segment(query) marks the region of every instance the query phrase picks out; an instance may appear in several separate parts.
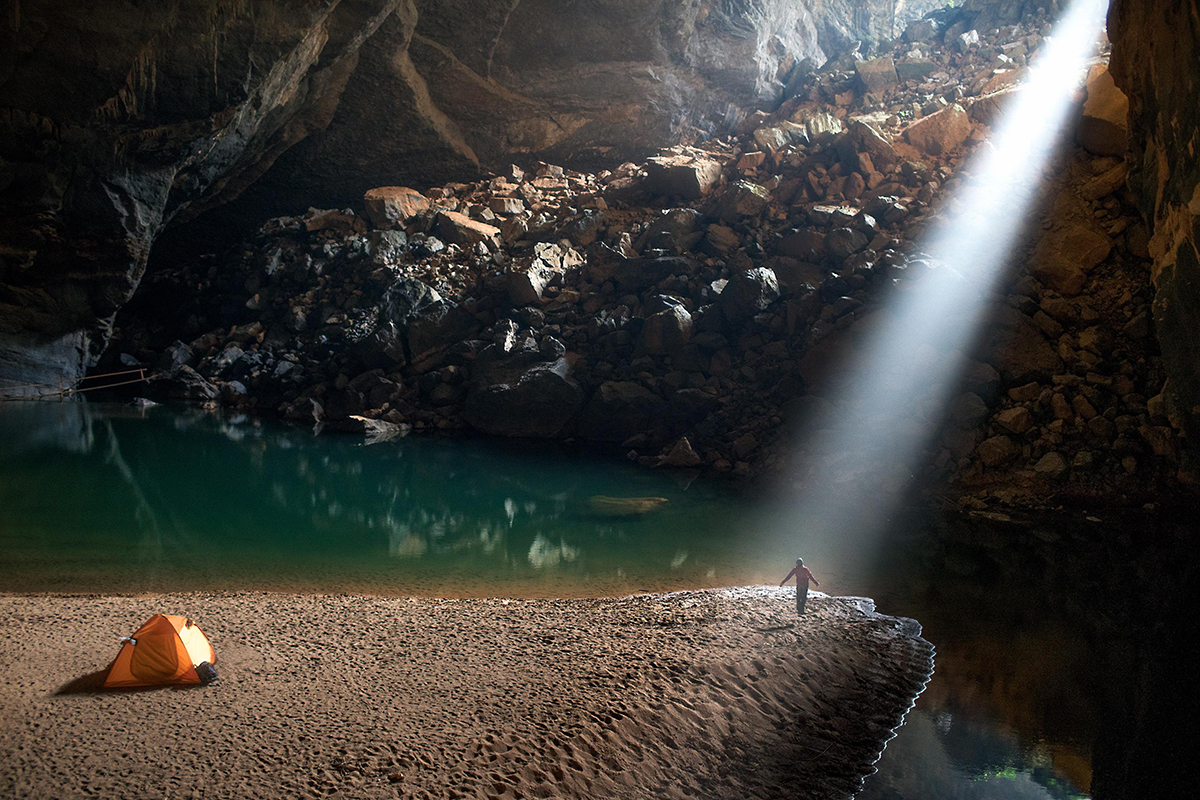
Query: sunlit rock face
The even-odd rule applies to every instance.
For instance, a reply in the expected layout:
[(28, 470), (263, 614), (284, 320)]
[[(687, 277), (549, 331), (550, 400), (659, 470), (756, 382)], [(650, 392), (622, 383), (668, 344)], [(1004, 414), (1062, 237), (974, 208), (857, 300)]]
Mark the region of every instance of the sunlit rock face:
[(702, 134), (728, 129), (752, 109), (777, 105), (792, 66), (804, 59), (825, 60), (812, 8), (789, 0), (738, 0), (734, 2), (635, 0), (564, 4), (555, 0), (418, 0), (406, 3), (412, 13), (389, 21), (367, 45), (330, 127), (287, 153), (247, 200), (256, 207), (282, 211), (281, 191), (289, 202), (299, 192), (320, 206), (352, 203), (371, 187), (389, 183), (423, 184), (470, 179), (482, 170), (503, 168), (509, 161), (533, 156), (558, 163), (620, 160)]
[(1189, 0), (1114, 0), (1109, 17), (1109, 33), (1114, 43), (1111, 70), (1117, 85), (1128, 95), (1130, 105), (1129, 184), (1138, 197), (1142, 213), (1154, 228), (1150, 246), (1156, 295), (1154, 307), (1155, 326), (1169, 376), (1167, 395), (1192, 438), (1200, 435), (1200, 159), (1196, 139), (1200, 124), (1200, 105), (1196, 100), (1200, 83), (1200, 2)]
[(154, 238), (166, 224), (190, 206), (218, 203), (255, 179), (288, 147), (328, 122), (363, 43), (395, 9), (399, 0), (210, 3), (199, 0), (135, 0), (116, 9), (110, 4), (11, 4), (0, 29), (0, 378), (34, 381), (76, 377), (103, 347), (114, 314), (138, 286)]

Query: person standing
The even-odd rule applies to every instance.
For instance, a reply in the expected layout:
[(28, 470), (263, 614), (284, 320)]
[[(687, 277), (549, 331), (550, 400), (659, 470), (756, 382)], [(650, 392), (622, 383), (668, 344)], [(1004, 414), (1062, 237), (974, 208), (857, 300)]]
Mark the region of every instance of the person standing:
[(819, 587), (820, 583), (805, 565), (802, 558), (797, 558), (796, 565), (780, 583), (781, 587), (794, 576), (796, 580), (796, 609), (799, 616), (804, 614), (807, 599), (809, 580)]

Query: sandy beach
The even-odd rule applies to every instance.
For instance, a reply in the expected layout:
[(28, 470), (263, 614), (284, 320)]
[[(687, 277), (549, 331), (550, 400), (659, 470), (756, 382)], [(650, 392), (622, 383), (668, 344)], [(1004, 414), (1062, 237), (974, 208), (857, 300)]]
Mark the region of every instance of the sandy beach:
[[(0, 796), (24, 798), (280, 798), (336, 796), (366, 798), (840, 798), (855, 793), (932, 670), (932, 648), (914, 622), (873, 614), (869, 601), (813, 595), (805, 618), (796, 626), (792, 590), (752, 587), (594, 600), (452, 600), (254, 593), (198, 593), (126, 596), (8, 595), (0, 600)], [(113, 659), (122, 637), (158, 611), (194, 617), (216, 647), (221, 680), (209, 687), (108, 693), (75, 691)]]

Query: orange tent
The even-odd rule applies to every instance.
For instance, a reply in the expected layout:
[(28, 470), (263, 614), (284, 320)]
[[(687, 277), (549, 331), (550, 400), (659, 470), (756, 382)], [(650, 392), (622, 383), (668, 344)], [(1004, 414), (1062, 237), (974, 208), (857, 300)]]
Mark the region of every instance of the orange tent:
[(199, 684), (203, 682), (195, 667), (202, 663), (216, 664), (215, 652), (207, 638), (191, 620), (184, 617), (158, 614), (149, 619), (127, 640), (106, 672), (102, 688), (146, 687), (175, 684)]

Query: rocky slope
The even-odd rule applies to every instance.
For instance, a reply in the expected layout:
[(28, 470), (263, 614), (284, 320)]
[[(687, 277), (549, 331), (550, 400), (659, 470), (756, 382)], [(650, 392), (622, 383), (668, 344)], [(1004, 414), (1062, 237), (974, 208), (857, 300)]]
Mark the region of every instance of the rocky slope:
[(862, 9), (823, 0), (809, 5), (773, 0), (576, 3), (505, 0), (438, 2), (407, 0), (216, 1), (133, 2), (117, 8), (104, 4), (64, 9), (53, 4), (19, 4), (6, 11), (0, 32), (0, 377), (10, 384), (76, 378), (104, 347), (113, 315), (136, 289), (155, 239), (164, 228), (236, 197), (257, 181), (260, 187), (234, 215), (286, 201), (287, 210), (347, 201), (380, 182), (426, 183), (465, 178), (516, 153), (613, 154), (639, 147), (655, 147), (734, 123), (761, 102), (777, 102), (798, 64), (825, 56), (814, 16), (849, 35), (877, 30), (881, 3)]
[[(922, 234), (943, 217), (963, 166), (1049, 28), (1044, 17), (982, 37), (954, 18), (915, 26), (890, 53), (869, 61), (850, 55), (805, 78), (777, 113), (751, 115), (735, 135), (594, 174), (549, 165), (429, 188), (380, 187), (367, 192), (359, 208), (275, 219), (237, 251), (156, 274), (129, 311), (111, 365), (154, 364), (159, 394), (275, 411), (304, 423), (394, 435), (409, 427), (524, 437), (575, 438), (622, 451), (647, 464), (751, 474), (774, 471), (802, 482), (836, 467), (836, 454), (796, 451), (789, 440), (792, 425), (844, 425), (854, 418), (833, 404), (840, 375), (894, 297), (942, 266), (921, 251)], [(1111, 83), (1101, 65), (1088, 85), (1077, 144), (1068, 143), (1043, 187), (1041, 228), (1014, 257), (1015, 281), (990, 299), (992, 323), (977, 347), (929, 353), (956, 363), (961, 387), (924, 454), (857, 479), (898, 491), (898, 476), (927, 470), (956, 486), (970, 507), (1076, 499), (1141, 501), (1184, 478), (1177, 422), (1161, 393), (1164, 377), (1148, 312), (1147, 231), (1135, 221), (1122, 162), (1110, 155), (1125, 131), (1096, 108)], [(896, 430), (942, 413), (914, 397), (887, 410)]]

